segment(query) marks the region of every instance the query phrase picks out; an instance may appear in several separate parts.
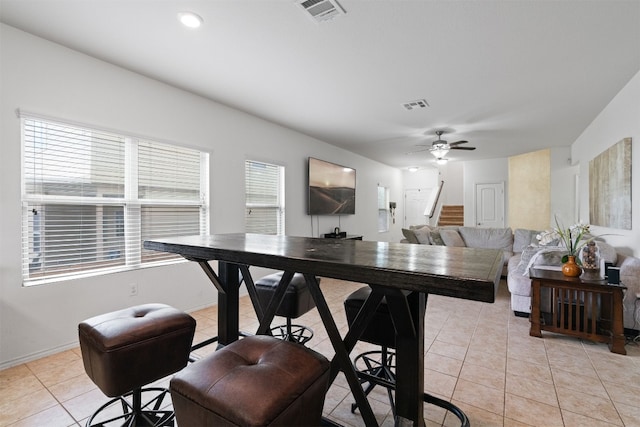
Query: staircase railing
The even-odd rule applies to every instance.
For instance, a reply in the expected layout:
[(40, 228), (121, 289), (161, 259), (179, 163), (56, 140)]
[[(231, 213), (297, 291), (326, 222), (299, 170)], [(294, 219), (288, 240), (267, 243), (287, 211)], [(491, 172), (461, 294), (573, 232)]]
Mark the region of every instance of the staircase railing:
[(441, 181), (438, 187), (438, 189), (434, 200), (431, 206), (431, 207), (430, 211), (428, 215), (429, 219), (431, 219), (435, 213), (442, 191), (442, 189), (444, 185), (444, 181)]

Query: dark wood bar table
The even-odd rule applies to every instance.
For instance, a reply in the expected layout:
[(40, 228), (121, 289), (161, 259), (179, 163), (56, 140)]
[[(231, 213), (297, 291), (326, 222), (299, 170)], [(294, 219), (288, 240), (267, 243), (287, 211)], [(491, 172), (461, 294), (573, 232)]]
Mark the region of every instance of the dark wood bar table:
[[(191, 261), (197, 262), (218, 290), (218, 345), (225, 345), (239, 339), (239, 289), (242, 275), (260, 323), (257, 334), (268, 334), (272, 319), (293, 273), (303, 273), (335, 351), (335, 356), (332, 362), (332, 380), (341, 370), (345, 376), (367, 426), (376, 426), (377, 422), (363, 391), (349, 355), (381, 299), (386, 298), (396, 329), (396, 426), (424, 426), (423, 411), (424, 373), (424, 318), (428, 293), (486, 302), (494, 302), (502, 268), (502, 252), (498, 250), (365, 241), (265, 235), (241, 233), (178, 237), (144, 241), (144, 248), (178, 254)], [(341, 337), (318, 282), (317, 277), (335, 278), (369, 285), (373, 291), (345, 337)], [(286, 271), (268, 307), (260, 307), (248, 266), (254, 266)], [(217, 274), (208, 261), (218, 261)], [(402, 291), (414, 291), (408, 299)]]

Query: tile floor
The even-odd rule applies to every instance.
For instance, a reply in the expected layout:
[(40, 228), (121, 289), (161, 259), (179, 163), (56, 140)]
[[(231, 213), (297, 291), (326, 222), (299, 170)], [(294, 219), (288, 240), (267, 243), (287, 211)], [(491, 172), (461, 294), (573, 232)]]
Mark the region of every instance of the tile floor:
[[(426, 318), (425, 345), (425, 387), (428, 392), (455, 403), (469, 416), (472, 426), (640, 426), (640, 346), (636, 343), (627, 344), (627, 357), (610, 353), (605, 344), (596, 344), (549, 333), (543, 339), (528, 337), (528, 319), (517, 318), (509, 311), (509, 294), (502, 280), (497, 301), (491, 304), (434, 296), (429, 297)], [(0, 371), (0, 426), (22, 427), (31, 426), (82, 426), (87, 417), (107, 399), (84, 373), (79, 349), (74, 349)], [(362, 426), (362, 419), (350, 412), (351, 397), (343, 377), (339, 376), (327, 395), (324, 412), (325, 416), (346, 426)], [(362, 285), (323, 278), (322, 286), (340, 329), (347, 330), (342, 302), (347, 295)], [(307, 344), (328, 357), (334, 353), (315, 310), (298, 319), (300, 323), (312, 326), (316, 336)], [(197, 321), (196, 341), (216, 335), (216, 306), (192, 313)], [(375, 390), (369, 397), (380, 425), (393, 426), (386, 394)], [(426, 404), (424, 414), (426, 426), (455, 426), (458, 419), (438, 408)], [(255, 331), (257, 324), (249, 299), (245, 296), (242, 301), (241, 328), (246, 331)], [(200, 356), (214, 349), (210, 346), (199, 351)], [(367, 344), (359, 344), (354, 353), (366, 348)]]

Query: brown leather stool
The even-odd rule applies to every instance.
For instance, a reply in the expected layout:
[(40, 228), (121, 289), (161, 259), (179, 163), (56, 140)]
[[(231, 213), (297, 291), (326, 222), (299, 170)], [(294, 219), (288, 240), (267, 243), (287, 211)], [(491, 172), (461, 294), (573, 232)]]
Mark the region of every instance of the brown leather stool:
[(325, 396), (328, 388), (330, 364), (324, 356), (299, 344), (261, 335), (248, 337), (235, 342), (188, 366), (173, 377), (170, 384), (171, 394), (177, 421), (180, 426), (289, 426), (320, 425)]
[[(196, 323), (191, 316), (170, 306), (162, 304), (144, 304), (90, 318), (79, 324), (79, 338), (85, 372), (107, 397), (115, 397), (100, 408), (88, 419), (87, 426), (124, 425), (173, 426), (173, 411), (161, 410), (171, 402), (164, 399), (168, 390), (161, 388), (141, 388), (145, 385), (178, 371), (187, 365)], [(118, 413), (114, 416), (114, 409), (118, 409)]]
[[(270, 331), (274, 337), (303, 344), (310, 340), (313, 336), (313, 330), (305, 326), (292, 324), (292, 319), (296, 319), (316, 307), (303, 275), (296, 272), (287, 287), (285, 294), (275, 314), (286, 318), (286, 324), (273, 327)], [(274, 294), (283, 276), (284, 272), (278, 272), (261, 278), (255, 282), (255, 286), (259, 301), (263, 308), (266, 308)]]

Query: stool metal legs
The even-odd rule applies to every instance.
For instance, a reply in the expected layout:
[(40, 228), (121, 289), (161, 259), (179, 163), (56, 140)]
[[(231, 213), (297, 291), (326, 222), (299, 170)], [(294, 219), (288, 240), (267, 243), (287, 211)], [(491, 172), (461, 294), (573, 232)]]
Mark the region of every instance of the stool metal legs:
[(124, 395), (112, 399), (99, 408), (87, 421), (87, 427), (174, 427), (174, 413), (169, 406), (171, 402), (168, 394), (169, 390), (162, 388), (145, 388), (143, 389), (137, 389)]
[(313, 330), (302, 325), (293, 325), (291, 319), (292, 318), (286, 318), (286, 325), (279, 325), (271, 329), (272, 336), (284, 340), (301, 344), (304, 344), (313, 338)]
[[(365, 396), (368, 396), (375, 386), (379, 385), (386, 388), (393, 415), (395, 418), (395, 406), (393, 394), (392, 392), (395, 386), (395, 352), (389, 352), (387, 347), (382, 347), (382, 351), (371, 351), (360, 354), (355, 358), (354, 363), (358, 375), (362, 383), (368, 382), (367, 386), (364, 390)], [(351, 412), (354, 413), (358, 405), (354, 402), (351, 406)]]
[[(366, 397), (377, 384), (386, 388), (389, 399), (392, 412), (395, 418), (396, 412), (394, 396), (392, 392), (395, 390), (395, 353), (388, 351), (388, 348), (383, 346), (381, 351), (374, 350), (363, 353), (357, 356), (354, 360), (354, 365), (356, 368), (356, 372), (362, 383), (369, 383), (364, 391)], [(452, 403), (436, 397), (427, 393), (423, 393), (423, 401), (430, 404), (441, 407), (449, 411), (457, 417), (461, 423), (461, 427), (470, 427), (469, 420), (465, 413)], [(355, 402), (351, 406), (351, 412), (354, 413), (358, 406)]]

